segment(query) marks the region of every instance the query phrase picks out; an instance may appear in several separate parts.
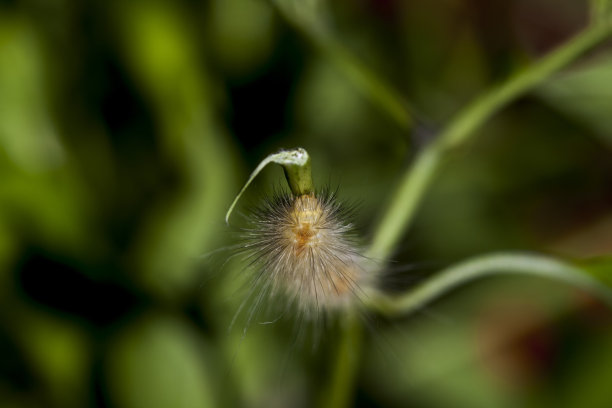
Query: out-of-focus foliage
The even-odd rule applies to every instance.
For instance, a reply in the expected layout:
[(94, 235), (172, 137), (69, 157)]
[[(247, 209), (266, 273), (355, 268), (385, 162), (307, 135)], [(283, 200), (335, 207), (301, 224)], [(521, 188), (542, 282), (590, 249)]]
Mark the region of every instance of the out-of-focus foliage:
[(539, 91), (547, 102), (566, 113), (570, 117), (582, 122), (609, 145), (612, 132), (612, 119), (609, 114), (612, 110), (612, 61), (606, 59), (568, 73), (554, 81), (551, 81)]
[[(294, 331), (295, 319), (273, 307), (265, 326), (258, 317), (244, 334), (251, 305), (247, 303), (232, 326), (232, 319), (245, 296), (243, 265), (232, 259), (235, 227), (225, 226), (224, 215), (240, 185), (261, 158), (281, 147), (304, 146), (312, 156), (315, 183), (337, 185), (341, 198), (359, 203), (355, 221), (366, 241), (407, 164), (467, 101), (562, 43), (586, 26), (591, 2), (584, 0), (445, 0), (279, 1), (249, 0), (84, 2), (17, 0), (0, 3), (0, 407), (206, 407), (210, 406), (305, 407), (318, 403), (331, 375), (337, 326), (325, 327), (314, 349), (309, 328)], [(612, 252), (611, 47), (606, 43), (498, 114), (473, 139), (446, 159), (381, 284), (389, 291), (402, 291), (455, 260), (493, 250), (517, 249), (550, 253), (580, 262), (603, 282), (612, 282), (609, 256)], [(535, 406), (612, 407), (612, 392), (608, 384), (612, 371), (612, 315), (591, 297), (567, 286), (529, 278), (491, 279), (454, 292), (415, 316), (390, 321), (368, 314), (364, 355), (352, 398), (361, 406), (486, 407)], [(249, 193), (246, 204), (280, 183), (280, 173), (268, 168)]]

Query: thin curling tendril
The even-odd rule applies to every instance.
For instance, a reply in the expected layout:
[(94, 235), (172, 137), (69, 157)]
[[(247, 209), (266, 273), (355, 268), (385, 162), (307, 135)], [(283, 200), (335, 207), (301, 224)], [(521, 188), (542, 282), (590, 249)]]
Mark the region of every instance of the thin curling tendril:
[(235, 206), (247, 188), (258, 174), (270, 163), (275, 163), (281, 165), (285, 173), (286, 179), (292, 192), (295, 196), (299, 196), (314, 193), (314, 187), (311, 175), (311, 162), (310, 157), (305, 149), (301, 148), (282, 150), (266, 157), (251, 174), (243, 187), (235, 198), (226, 214), (225, 221), (229, 226), (229, 218)]

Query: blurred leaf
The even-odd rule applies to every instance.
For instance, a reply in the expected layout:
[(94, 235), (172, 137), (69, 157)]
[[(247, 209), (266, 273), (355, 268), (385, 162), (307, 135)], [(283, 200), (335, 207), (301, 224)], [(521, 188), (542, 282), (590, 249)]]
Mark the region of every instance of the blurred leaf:
[(303, 367), (298, 366), (295, 356), (295, 350), (290, 350), (287, 345), (279, 335), (278, 329), (269, 325), (260, 325), (256, 324), (251, 327), (245, 335), (239, 326), (229, 334), (229, 337), (222, 339), (222, 348), (226, 357), (226, 361), (231, 361), (231, 375), (236, 379), (235, 398), (240, 397), (241, 406), (250, 407), (282, 408), (288, 406), (302, 407), (309, 406), (308, 402), (310, 397), (304, 393), (308, 379), (303, 376)]
[(209, 350), (209, 345), (188, 326), (180, 320), (167, 316), (149, 316), (126, 328), (113, 343), (109, 351), (106, 368), (107, 380), (113, 401), (120, 408), (154, 408), (211, 407), (222, 406), (218, 403), (216, 391), (220, 391), (215, 385), (214, 376), (218, 373)]
[(234, 176), (233, 159), (224, 133), (213, 112), (213, 90), (200, 60), (194, 36), (183, 21), (185, 17), (178, 6), (160, 2), (119, 3), (114, 10), (120, 35), (118, 40), (127, 66), (154, 109), (163, 151), (169, 162), (179, 170), (180, 179), (167, 196), (151, 204), (151, 210), (140, 233), (135, 252), (136, 264), (144, 267), (142, 277), (145, 285), (156, 292), (172, 296), (193, 286), (196, 278), (196, 260), (199, 255), (219, 245), (218, 234), (224, 227), (223, 216), (232, 197)]
[(333, 135), (332, 142), (351, 148), (351, 142), (359, 132), (360, 128), (364, 126), (364, 121), (367, 116), (367, 108), (364, 104), (365, 100), (350, 83), (349, 81), (324, 60), (318, 58), (311, 61), (304, 74), (299, 85), (297, 98), (298, 102), (295, 114), (299, 119), (303, 126), (324, 138), (328, 138)]
[(427, 85), (422, 83), (421, 98), (431, 112), (440, 118), (449, 116), (478, 92), (486, 87), (486, 81), (489, 75), (482, 46), (479, 42), (473, 27), (466, 24), (456, 36), (452, 36), (452, 47), (446, 46), (452, 49), (445, 57), (446, 63), (439, 66), (441, 72), (437, 75), (430, 69), (427, 74), (436, 76), (435, 83)]
[(70, 168), (63, 168), (55, 171), (38, 174), (15, 172), (3, 175), (3, 179), (0, 185), (0, 210), (6, 214), (7, 224), (19, 233), (13, 234), (13, 238), (19, 238), (23, 235), (34, 237), (52, 248), (73, 253), (97, 250), (94, 244), (98, 238), (92, 235), (89, 226), (88, 218), (90, 209), (90, 202), (76, 175), (76, 169)]
[[(555, 375), (566, 357), (558, 355), (560, 336), (550, 327), (557, 321), (565, 322), (576, 307), (576, 292), (566, 285), (533, 278), (512, 276), (495, 278), (472, 283), (440, 299), (433, 304), (423, 307), (408, 320), (396, 321), (373, 336), (377, 345), (368, 349), (365, 372), (369, 389), (384, 400), (394, 402), (389, 406), (466, 407), (508, 407), (541, 405), (525, 405), (527, 398), (546, 389), (545, 385), (549, 380), (553, 385), (550, 397), (557, 402), (558, 389), (554, 388)], [(588, 372), (580, 371), (571, 374), (586, 376)], [(597, 370), (605, 368), (605, 364), (598, 364)]]
[[(599, 256), (605, 256), (612, 253), (612, 215), (605, 214), (591, 222), (586, 222), (578, 228), (572, 230), (570, 234), (563, 235), (551, 243), (550, 247), (554, 252), (563, 254), (571, 257), (585, 259), (585, 258), (592, 259)], [(596, 274), (595, 276), (612, 288), (612, 274)], [(581, 267), (587, 271), (592, 272), (589, 268), (591, 267), (591, 261), (581, 262)]]
[(276, 25), (272, 8), (266, 2), (259, 0), (213, 0), (210, 5), (210, 10), (207, 14), (206, 19), (211, 41), (215, 55), (228, 73), (235, 75), (244, 75), (262, 65), (272, 53), (276, 34)]
[(514, 405), (499, 391), (485, 374), (475, 366), (476, 357), (469, 331), (469, 326), (464, 322), (444, 327), (431, 322), (429, 324), (411, 325), (389, 337), (386, 343), (379, 347), (385, 347), (391, 355), (379, 356), (372, 360), (375, 366), (370, 367), (372, 386), (384, 392), (387, 397), (393, 397), (395, 404), (389, 406), (466, 407), (510, 407)]
[(302, 1), (288, 0), (270, 0), (288, 22), (301, 31), (353, 84), (360, 92), (393, 120), (402, 128), (407, 130), (413, 127), (412, 107), (399, 91), (383, 78), (370, 69), (343, 46), (331, 33), (329, 25), (330, 16), (325, 3), (319, 0)]
[(560, 393), (551, 399), (555, 401), (554, 406), (562, 408), (580, 408), (584, 407), (595, 408), (607, 408), (612, 406), (612, 391), (608, 383), (612, 377), (612, 331), (608, 330), (596, 337), (590, 339), (589, 346), (581, 348), (573, 360), (573, 364), (567, 370), (569, 379), (559, 389)]
[(65, 159), (64, 149), (59, 140), (54, 123), (51, 118), (46, 85), (44, 80), (46, 63), (35, 31), (25, 20), (0, 15), (0, 54), (5, 62), (10, 60), (10, 64), (0, 63), (0, 136), (0, 147), (14, 163), (27, 171), (36, 172), (56, 167)]
[(579, 262), (580, 267), (609, 287), (612, 288), (612, 256), (605, 257), (595, 258)]
[(13, 262), (13, 258), (17, 250), (18, 245), (12, 234), (7, 222), (4, 218), (4, 215), (0, 211), (0, 298), (2, 298), (11, 287), (9, 283), (9, 279), (12, 278), (11, 273), (10, 266)]
[(575, 69), (551, 79), (538, 88), (537, 94), (550, 104), (569, 116), (583, 123), (596, 133), (608, 146), (612, 147), (612, 103), (612, 56), (605, 56), (598, 61)]
[(61, 319), (48, 313), (36, 313), (32, 311), (14, 310), (18, 316), (15, 320), (16, 327), (20, 342), (33, 365), (33, 369), (42, 380), (44, 393), (58, 406), (78, 408), (88, 400), (89, 365), (91, 364), (89, 339), (82, 329), (75, 324)]
[(34, 27), (29, 21), (18, 16), (0, 15), (0, 53), (8, 63), (0, 63), (0, 148), (0, 208), (7, 225), (13, 232), (13, 239), (18, 240), (23, 236), (43, 242), (51, 247), (75, 253), (96, 250), (91, 243), (97, 239), (91, 233), (87, 218), (91, 209), (79, 170), (60, 141), (49, 100), (47, 79), (49, 65), (45, 58), (45, 51)]

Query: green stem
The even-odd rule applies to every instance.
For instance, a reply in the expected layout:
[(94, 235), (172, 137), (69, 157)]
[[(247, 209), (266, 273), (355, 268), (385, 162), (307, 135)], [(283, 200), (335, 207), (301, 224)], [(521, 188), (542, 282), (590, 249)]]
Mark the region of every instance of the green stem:
[(432, 146), (420, 153), (405, 173), (388, 208), (374, 233), (374, 237), (366, 255), (371, 258), (383, 260), (387, 258), (394, 249), (405, 230), (409, 225), (438, 167), (441, 156), (440, 150)]
[(484, 94), (458, 113), (437, 139), (420, 154), (403, 176), (398, 188), (374, 233), (372, 244), (368, 252), (369, 256), (378, 259), (386, 259), (393, 251), (412, 221), (417, 208), (422, 200), (445, 153), (450, 149), (464, 142), (474, 135), (474, 132), (498, 111), (546, 79), (552, 74), (564, 67), (610, 35), (612, 25), (607, 20), (590, 26), (563, 45), (520, 73)]
[(329, 384), (321, 395), (322, 399), (320, 405), (323, 408), (339, 408), (352, 406), (352, 399), (355, 385), (355, 381), (359, 368), (363, 338), (362, 326), (356, 313), (349, 314), (342, 322), (343, 326), (336, 347), (335, 359), (330, 366), (333, 370)]
[(414, 120), (411, 113), (412, 109), (406, 99), (391, 86), (367, 67), (357, 58), (339, 43), (330, 37), (327, 39), (321, 39), (314, 43), (320, 50), (331, 61), (336, 65), (337, 69), (347, 77), (359, 91), (384, 113), (386, 114), (404, 130), (410, 130), (414, 124)]
[[(404, 233), (408, 229), (421, 202), (446, 152), (469, 139), (479, 127), (501, 109), (546, 79), (607, 37), (610, 33), (610, 24), (606, 21), (588, 27), (582, 32), (565, 44), (522, 72), (484, 94), (458, 113), (436, 140), (419, 155), (403, 176), (397, 189), (375, 232), (367, 255), (375, 259), (387, 259), (393, 251)], [(536, 268), (532, 264), (526, 265), (523, 258), (493, 258), (482, 259), (479, 264), (463, 264), (429, 280), (426, 284), (396, 299), (381, 298), (372, 305), (389, 314), (401, 311), (405, 313), (410, 311), (466, 281), (483, 275), (513, 270), (517, 272), (529, 273), (552, 277), (568, 281), (598, 293), (612, 305), (612, 298), (607, 291), (605, 294), (597, 282), (572, 270), (565, 266), (558, 268), (558, 273), (553, 272), (552, 260), (539, 259)]]
[(591, 3), (590, 7), (591, 11), (591, 21), (598, 21), (605, 20), (609, 16), (611, 3), (610, 0), (591, 0), (590, 3)]
[(403, 129), (410, 130), (413, 125), (412, 107), (396, 89), (374, 72), (350, 52), (338, 41), (330, 33), (319, 10), (310, 10), (307, 6), (301, 14), (289, 0), (270, 0), (284, 19), (305, 35), (306, 39), (336, 66), (339, 71), (367, 98), (384, 113), (386, 114)]
[(607, 288), (578, 268), (548, 257), (538, 255), (517, 253), (511, 254), (494, 254), (483, 256), (466, 261), (445, 270), (428, 279), (424, 284), (397, 297), (392, 298), (382, 295), (372, 301), (371, 306), (386, 315), (391, 316), (410, 313), (457, 287), (475, 279), (493, 275), (515, 273), (543, 277), (565, 282), (575, 287), (580, 288), (594, 295), (612, 308), (612, 292)]
[(467, 138), (490, 117), (502, 108), (539, 84), (609, 36), (612, 28), (612, 24), (605, 24), (604, 22), (591, 25), (563, 45), (552, 52), (501, 85), (486, 93), (470, 105), (453, 120), (444, 133), (440, 142), (445, 147), (452, 147), (462, 142)]
[(302, 163), (287, 163), (283, 164), (283, 168), (286, 180), (293, 195), (297, 197), (298, 196), (310, 194), (314, 192), (314, 185), (311, 172), (311, 161), (305, 150), (301, 149), (306, 157), (306, 160)]

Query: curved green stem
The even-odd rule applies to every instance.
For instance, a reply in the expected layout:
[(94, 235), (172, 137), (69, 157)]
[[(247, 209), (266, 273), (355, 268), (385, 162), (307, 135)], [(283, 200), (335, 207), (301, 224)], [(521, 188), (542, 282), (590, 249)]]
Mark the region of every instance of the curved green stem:
[[(446, 152), (469, 139), (479, 127), (501, 109), (543, 81), (610, 35), (611, 27), (609, 19), (598, 19), (574, 38), (520, 73), (482, 95), (455, 116), (436, 141), (427, 147), (404, 174), (396, 191), (376, 230), (367, 255), (376, 259), (387, 259), (409, 226)], [(478, 277), (501, 272), (520, 272), (560, 279), (598, 294), (603, 300), (612, 305), (612, 295), (595, 281), (571, 267), (549, 258), (523, 255), (494, 255), (464, 263), (443, 272), (416, 289), (398, 298), (390, 299), (382, 297), (374, 300), (372, 306), (387, 314), (411, 311), (462, 283)], [(404, 127), (412, 126), (412, 118), (405, 103), (393, 89), (374, 75), (355, 59), (327, 34), (319, 21), (304, 22), (288, 8), (289, 3), (282, 0), (272, 0), (284, 17), (302, 31), (336, 63), (355, 84)], [(338, 341), (339, 352), (333, 365), (334, 370), (328, 392), (324, 394), (324, 402), (331, 406), (343, 407), (349, 405), (361, 343), (362, 327), (353, 318), (343, 332)]]
[(375, 232), (368, 255), (377, 259), (386, 259), (392, 252), (413, 219), (415, 212), (423, 198), (444, 154), (450, 149), (468, 140), (478, 128), (502, 108), (525, 93), (574, 60), (579, 56), (609, 36), (612, 30), (612, 24), (607, 21), (593, 24), (559, 48), (499, 86), (492, 89), (484, 94), (458, 113), (437, 139), (420, 154), (400, 180), (400, 184)]
[(335, 359), (331, 365), (332, 371), (329, 386), (325, 388), (321, 395), (322, 399), (319, 404), (323, 408), (347, 407), (352, 405), (352, 400), (356, 377), (359, 367), (363, 336), (362, 326), (356, 314), (352, 313), (347, 316), (342, 322), (342, 326), (339, 340), (336, 345)]
[(455, 288), (468, 282), (482, 277), (505, 274), (521, 274), (542, 277), (564, 282), (581, 289), (595, 296), (612, 308), (612, 291), (580, 269), (549, 257), (534, 254), (512, 253), (503, 254), (493, 254), (482, 256), (468, 260), (440, 272), (430, 278), (423, 284), (397, 297), (390, 297), (382, 295), (372, 300), (371, 306), (386, 315), (408, 314), (449, 292)]
[[(475, 131), (498, 111), (540, 83), (610, 35), (611, 26), (607, 20), (599, 20), (559, 48), (499, 86), (484, 94), (458, 113), (434, 143), (421, 152), (410, 168), (404, 174), (396, 191), (375, 232), (366, 256), (383, 260), (388, 258), (409, 226), (446, 152), (472, 137)], [(455, 287), (472, 279), (492, 274), (514, 272), (539, 275), (562, 280), (594, 293), (612, 306), (612, 294), (597, 282), (574, 268), (548, 258), (522, 255), (495, 255), (467, 262), (447, 270), (427, 281), (424, 285), (397, 298), (378, 297), (370, 305), (386, 314), (407, 313), (445, 293)], [(335, 385), (348, 389), (344, 381), (338, 380)]]

